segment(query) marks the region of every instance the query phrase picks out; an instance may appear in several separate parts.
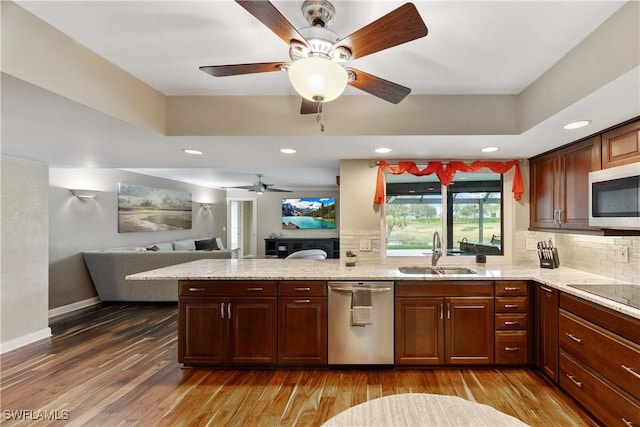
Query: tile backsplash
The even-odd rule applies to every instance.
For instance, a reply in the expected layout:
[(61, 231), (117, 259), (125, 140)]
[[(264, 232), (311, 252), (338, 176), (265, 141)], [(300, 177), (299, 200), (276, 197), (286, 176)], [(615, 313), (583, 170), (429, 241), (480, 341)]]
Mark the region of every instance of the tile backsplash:
[[(533, 250), (526, 250), (526, 239), (531, 239), (535, 241), (553, 239), (558, 249), (561, 265), (587, 272), (634, 283), (640, 283), (640, 236), (611, 237), (523, 231), (516, 233), (515, 243), (514, 262), (519, 263), (537, 262), (537, 252)], [(616, 259), (619, 248), (624, 246), (628, 248), (628, 262), (621, 262)]]

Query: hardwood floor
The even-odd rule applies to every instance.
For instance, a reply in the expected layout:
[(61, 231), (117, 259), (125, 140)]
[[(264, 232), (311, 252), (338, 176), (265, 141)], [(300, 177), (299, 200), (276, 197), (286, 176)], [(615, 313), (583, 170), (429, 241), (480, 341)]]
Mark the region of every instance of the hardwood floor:
[(576, 403), (552, 386), (536, 372), (524, 369), (458, 369), (276, 370), (184, 369), (177, 363), (176, 304), (106, 304), (98, 308), (52, 323), (53, 337), (2, 355), (0, 391), (3, 425), (164, 426), (316, 426), (342, 411), (362, 402), (390, 394), (416, 392), (455, 395), (494, 407), (533, 426), (565, 425), (570, 426), (595, 425)]

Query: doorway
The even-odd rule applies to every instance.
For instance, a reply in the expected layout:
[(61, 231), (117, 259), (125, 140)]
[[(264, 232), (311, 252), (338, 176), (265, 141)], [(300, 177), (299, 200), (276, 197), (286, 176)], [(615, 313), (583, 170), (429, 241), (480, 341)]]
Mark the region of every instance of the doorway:
[(257, 255), (257, 204), (255, 199), (239, 198), (232, 198), (228, 200), (228, 234), (227, 239), (229, 243), (229, 249), (238, 249), (238, 256), (241, 258), (255, 258)]

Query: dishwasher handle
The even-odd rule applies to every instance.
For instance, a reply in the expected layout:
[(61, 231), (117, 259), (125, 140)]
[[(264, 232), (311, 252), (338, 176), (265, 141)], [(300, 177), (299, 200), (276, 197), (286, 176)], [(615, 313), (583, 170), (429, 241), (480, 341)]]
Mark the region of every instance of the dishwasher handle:
[(392, 287), (379, 288), (359, 287), (355, 288), (351, 287), (343, 287), (331, 285), (329, 285), (329, 289), (333, 291), (343, 292), (347, 292), (351, 293), (354, 289), (362, 290), (366, 290), (371, 292), (374, 293), (380, 293), (392, 291)]

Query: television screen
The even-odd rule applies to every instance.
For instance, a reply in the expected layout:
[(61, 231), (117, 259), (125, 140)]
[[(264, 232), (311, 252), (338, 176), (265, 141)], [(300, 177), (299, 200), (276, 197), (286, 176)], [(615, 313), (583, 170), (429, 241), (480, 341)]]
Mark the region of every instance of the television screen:
[(336, 228), (335, 217), (335, 198), (331, 197), (325, 198), (301, 198), (297, 199), (287, 198), (282, 199), (282, 229), (332, 229)]

